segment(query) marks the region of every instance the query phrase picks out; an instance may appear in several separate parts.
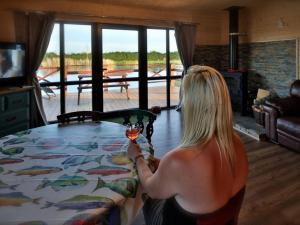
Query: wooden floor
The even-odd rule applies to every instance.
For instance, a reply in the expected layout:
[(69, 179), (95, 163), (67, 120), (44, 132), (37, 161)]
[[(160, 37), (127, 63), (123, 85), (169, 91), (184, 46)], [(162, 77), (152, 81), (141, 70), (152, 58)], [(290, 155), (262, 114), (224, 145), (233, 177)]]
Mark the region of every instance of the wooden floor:
[[(260, 142), (243, 134), (240, 134), (243, 141), (246, 147), (249, 163), (249, 176), (247, 184), (246, 194), (240, 214), (239, 221), (239, 225), (300, 225), (300, 154), (296, 153), (285, 148), (268, 142)], [(163, 111), (158, 117), (154, 127), (154, 132), (152, 140), (154, 146), (156, 150), (155, 155), (160, 157), (173, 148), (180, 142), (182, 127), (181, 117), (180, 113), (173, 110), (168, 111)], [(144, 224), (144, 223), (141, 215), (134, 224), (138, 225)]]
[[(105, 112), (123, 109), (134, 108), (139, 108), (138, 88), (128, 88), (129, 99), (128, 101), (125, 90), (121, 93), (119, 89), (104, 91), (104, 110)], [(78, 93), (66, 93), (66, 112), (78, 111), (83, 110), (92, 110), (92, 104), (91, 91), (89, 90), (88, 92), (84, 92), (80, 94), (80, 105), (77, 104), (78, 98)], [(54, 97), (49, 98), (43, 94), (43, 104), (46, 115), (48, 121), (56, 120), (56, 116), (60, 114), (60, 95), (58, 94)], [(159, 106), (166, 107), (166, 87), (160, 87), (149, 87), (148, 92), (149, 92), (148, 96), (149, 100), (148, 104), (150, 109), (153, 106)], [(171, 87), (171, 105), (177, 105), (179, 97), (179, 87)]]

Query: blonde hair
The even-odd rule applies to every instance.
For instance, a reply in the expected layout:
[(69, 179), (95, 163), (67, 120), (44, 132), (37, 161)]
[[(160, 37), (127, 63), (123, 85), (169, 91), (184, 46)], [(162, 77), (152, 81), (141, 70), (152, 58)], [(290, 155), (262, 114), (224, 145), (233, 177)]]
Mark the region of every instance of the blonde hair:
[(227, 86), (223, 77), (217, 70), (207, 66), (194, 65), (189, 68), (186, 75), (183, 80), (183, 107), (184, 127), (183, 136), (180, 147), (189, 147), (198, 144), (206, 144), (215, 134), (219, 148), (220, 154), (224, 155), (234, 173), (235, 158), (235, 154), (233, 140), (234, 133), (232, 119), (232, 111), (230, 98)]

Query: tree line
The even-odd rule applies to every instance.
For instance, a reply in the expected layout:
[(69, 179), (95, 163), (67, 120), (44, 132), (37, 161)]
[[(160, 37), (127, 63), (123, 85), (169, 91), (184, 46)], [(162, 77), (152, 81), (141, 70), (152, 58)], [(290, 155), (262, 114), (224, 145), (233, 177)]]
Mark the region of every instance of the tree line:
[[(138, 52), (125, 52), (119, 51), (121, 52), (112, 52), (104, 53), (103, 56), (104, 59), (109, 59), (115, 61), (137, 61), (138, 59)], [(92, 56), (91, 57), (91, 53), (72, 53), (70, 54), (65, 54), (65, 57), (68, 58), (76, 60), (84, 60), (86, 59), (91, 60)], [(148, 61), (161, 61), (165, 60), (166, 54), (155, 51), (151, 51), (151, 52), (147, 54), (148, 58)], [(59, 55), (53, 52), (50, 52), (46, 53), (45, 58), (54, 59), (52, 58), (57, 58), (60, 56)], [(179, 60), (179, 56), (178, 52), (170, 52), (170, 60)]]

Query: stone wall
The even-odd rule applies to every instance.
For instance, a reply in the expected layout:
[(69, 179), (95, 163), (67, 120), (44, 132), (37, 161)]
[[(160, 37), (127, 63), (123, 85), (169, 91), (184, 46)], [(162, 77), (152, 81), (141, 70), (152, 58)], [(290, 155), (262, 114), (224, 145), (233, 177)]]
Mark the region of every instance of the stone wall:
[[(277, 95), (281, 97), (289, 95), (289, 89), (290, 85), (296, 78), (296, 40), (287, 40), (283, 41), (261, 42), (256, 43), (240, 44), (239, 47), (239, 68), (242, 70), (248, 70), (248, 91), (255, 91), (259, 88), (267, 89), (275, 95)], [(208, 65), (216, 68), (221, 71), (228, 69), (228, 46), (223, 45), (221, 46), (214, 45), (212, 46), (197, 46), (194, 60), (196, 64)]]

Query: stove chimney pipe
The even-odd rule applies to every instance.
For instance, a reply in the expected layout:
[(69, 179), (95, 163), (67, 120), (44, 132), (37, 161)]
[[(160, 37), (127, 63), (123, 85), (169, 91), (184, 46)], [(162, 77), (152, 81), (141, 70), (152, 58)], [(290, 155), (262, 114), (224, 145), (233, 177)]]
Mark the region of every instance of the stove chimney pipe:
[(239, 34), (239, 11), (240, 7), (236, 6), (233, 6), (226, 9), (229, 11), (229, 69), (232, 70), (238, 70), (238, 54)]

